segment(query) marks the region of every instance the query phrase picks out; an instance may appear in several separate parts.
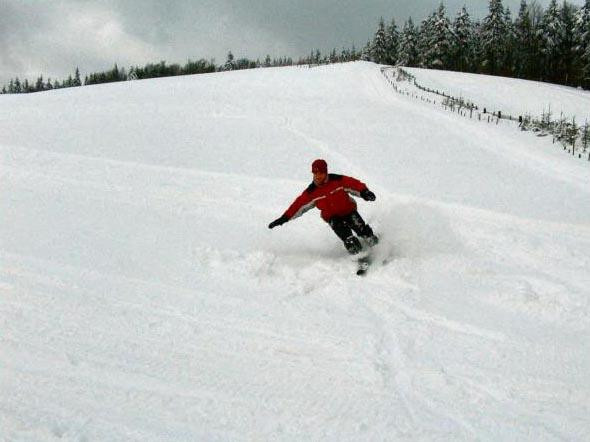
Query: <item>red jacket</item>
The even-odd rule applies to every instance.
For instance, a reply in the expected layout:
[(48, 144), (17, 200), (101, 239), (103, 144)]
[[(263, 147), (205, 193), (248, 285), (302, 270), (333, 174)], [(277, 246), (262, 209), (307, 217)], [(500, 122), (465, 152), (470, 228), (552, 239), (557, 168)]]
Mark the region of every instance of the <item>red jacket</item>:
[(329, 221), (333, 216), (344, 216), (349, 214), (354, 211), (357, 207), (356, 203), (348, 194), (359, 196), (361, 192), (368, 188), (365, 184), (354, 178), (346, 176), (334, 174), (329, 174), (327, 182), (321, 186), (317, 186), (312, 182), (308, 187), (291, 205), (283, 215), (289, 220), (300, 216), (311, 208), (316, 207), (321, 211), (321, 216), (325, 221)]

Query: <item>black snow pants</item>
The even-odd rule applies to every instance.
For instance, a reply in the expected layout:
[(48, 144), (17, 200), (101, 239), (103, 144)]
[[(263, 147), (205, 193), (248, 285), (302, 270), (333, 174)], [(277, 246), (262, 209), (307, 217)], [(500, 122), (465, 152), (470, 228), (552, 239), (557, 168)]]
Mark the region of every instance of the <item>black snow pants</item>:
[(373, 236), (373, 232), (371, 228), (362, 218), (356, 210), (345, 216), (334, 216), (329, 221), (330, 226), (342, 241), (346, 241), (352, 234), (353, 230), (358, 236), (368, 238)]

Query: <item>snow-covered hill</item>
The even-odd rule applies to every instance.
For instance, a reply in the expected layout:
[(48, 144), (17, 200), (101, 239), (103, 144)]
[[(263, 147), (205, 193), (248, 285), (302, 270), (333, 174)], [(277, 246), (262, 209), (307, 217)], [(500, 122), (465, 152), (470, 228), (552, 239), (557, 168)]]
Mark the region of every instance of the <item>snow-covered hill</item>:
[[(16, 440), (587, 440), (590, 433), (590, 194), (588, 163), (565, 156), (549, 142), (504, 126), (483, 125), (394, 93), (375, 64), (361, 62), (310, 69), (291, 67), (119, 83), (28, 95), (0, 96), (0, 259), (0, 439)], [(378, 195), (375, 203), (359, 202), (360, 211), (383, 238), (376, 253), (380, 259), (363, 279), (337, 239), (315, 210), (270, 232), (267, 227), (311, 181), (310, 161), (323, 156), (332, 170), (361, 178)]]

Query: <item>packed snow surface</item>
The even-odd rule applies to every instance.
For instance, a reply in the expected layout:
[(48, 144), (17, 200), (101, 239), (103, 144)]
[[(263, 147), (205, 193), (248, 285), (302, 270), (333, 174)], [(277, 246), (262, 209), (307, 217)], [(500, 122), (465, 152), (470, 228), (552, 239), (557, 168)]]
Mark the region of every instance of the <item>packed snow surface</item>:
[[(549, 140), (516, 130), (510, 125), (487, 125), (395, 93), (375, 64), (362, 62), (309, 69), (293, 67), (138, 81), (0, 97), (0, 439), (24, 441), (69, 440), (427, 440), (588, 440), (590, 435), (590, 163), (567, 156)], [(271, 231), (267, 227), (311, 181), (310, 164), (318, 156), (327, 159), (331, 171), (358, 177), (378, 195), (375, 202), (358, 201), (360, 212), (382, 238), (367, 277), (355, 276), (355, 264), (316, 210)], [(553, 86), (510, 81), (521, 93), (524, 107), (539, 88), (556, 93)], [(588, 99), (586, 94), (567, 89), (563, 101)], [(489, 95), (487, 83), (473, 80), (468, 87)]]
[(495, 113), (499, 111), (506, 115), (511, 115), (515, 117), (528, 115), (539, 120), (544, 113), (551, 113), (551, 120), (558, 121), (562, 116), (570, 120), (575, 117), (576, 124), (583, 125), (590, 120), (590, 92), (570, 87), (553, 84), (504, 77), (415, 68), (403, 68), (414, 76), (418, 84), (429, 89), (436, 90), (473, 103), (481, 109), (486, 108), (487, 111)]

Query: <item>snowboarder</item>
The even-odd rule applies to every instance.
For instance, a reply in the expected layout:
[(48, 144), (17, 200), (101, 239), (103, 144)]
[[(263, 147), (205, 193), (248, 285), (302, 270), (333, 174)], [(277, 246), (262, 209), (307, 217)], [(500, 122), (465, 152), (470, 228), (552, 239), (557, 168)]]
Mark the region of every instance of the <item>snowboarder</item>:
[(290, 206), (283, 215), (269, 224), (270, 229), (281, 225), (301, 215), (313, 207), (317, 207), (321, 212), (321, 217), (328, 223), (339, 238), (344, 242), (344, 246), (350, 254), (357, 254), (362, 250), (362, 246), (358, 238), (353, 235), (353, 231), (359, 236), (365, 239), (370, 246), (377, 244), (378, 238), (373, 232), (370, 226), (366, 224), (358, 212), (356, 203), (348, 194), (361, 197), (367, 201), (373, 201), (377, 198), (374, 193), (369, 190), (365, 184), (354, 178), (338, 174), (328, 173), (327, 163), (322, 159), (317, 159), (312, 164), (313, 181), (307, 188)]

